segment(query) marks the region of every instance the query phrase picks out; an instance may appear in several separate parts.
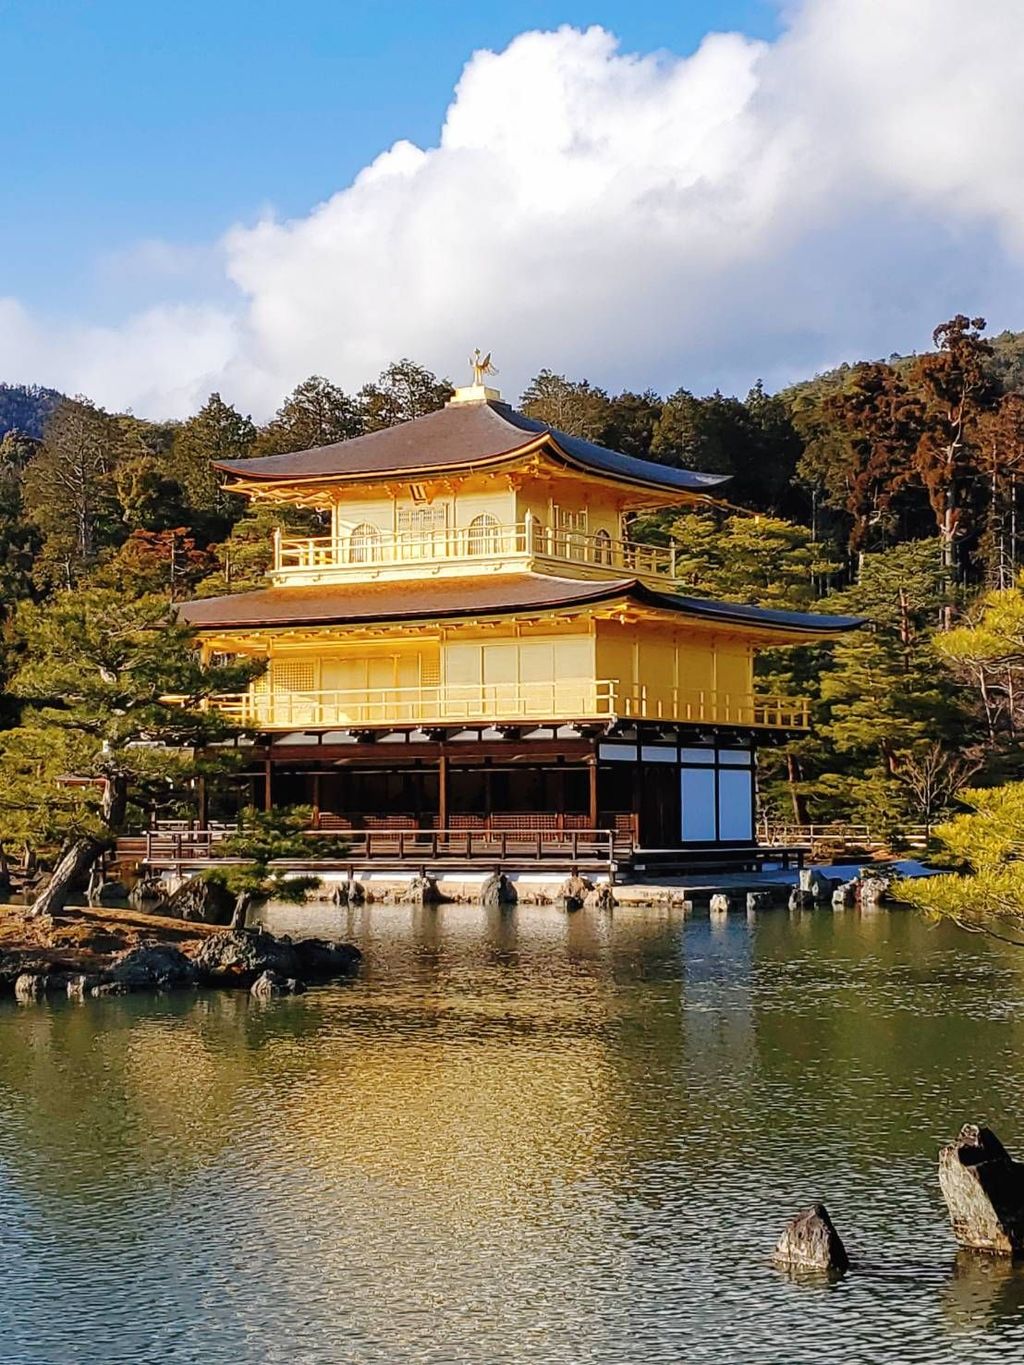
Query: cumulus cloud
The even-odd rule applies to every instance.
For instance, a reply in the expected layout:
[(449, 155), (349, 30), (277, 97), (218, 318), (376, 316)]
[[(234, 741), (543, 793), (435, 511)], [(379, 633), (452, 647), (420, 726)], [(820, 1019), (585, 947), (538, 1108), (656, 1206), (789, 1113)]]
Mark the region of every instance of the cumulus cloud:
[[(544, 364), (607, 385), (741, 389), (761, 375), (771, 386), (847, 358), (922, 345), (932, 325), (954, 311), (986, 312), (997, 325), (1024, 325), (1024, 90), (1017, 56), (1024, 45), (1024, 6), (1009, 0), (801, 0), (788, 8), (783, 33), (769, 44), (734, 34), (710, 34), (690, 56), (627, 54), (603, 28), (522, 33), (502, 53), (476, 52), (461, 75), (436, 148), (398, 143), (305, 217), (234, 226), (210, 250), (234, 295), (204, 304), (173, 298), (110, 327), (32, 318), (16, 301), (0, 302), (0, 373), (26, 375), (154, 416), (183, 415), (214, 388), (265, 417), (296, 382), (315, 370), (354, 386), (401, 354), (458, 376), (473, 344), (493, 349), (511, 393)], [(145, 253), (165, 267), (180, 257), (147, 244)]]

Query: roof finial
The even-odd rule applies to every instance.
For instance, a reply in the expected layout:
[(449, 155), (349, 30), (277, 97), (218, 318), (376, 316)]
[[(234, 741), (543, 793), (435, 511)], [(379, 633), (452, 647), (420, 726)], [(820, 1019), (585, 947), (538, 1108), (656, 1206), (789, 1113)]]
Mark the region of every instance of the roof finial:
[(492, 365), (490, 351), (483, 357), (478, 346), (474, 352), (469, 362), (473, 372), (473, 382), (475, 386), (483, 386), (487, 376), (499, 374), (498, 369)]

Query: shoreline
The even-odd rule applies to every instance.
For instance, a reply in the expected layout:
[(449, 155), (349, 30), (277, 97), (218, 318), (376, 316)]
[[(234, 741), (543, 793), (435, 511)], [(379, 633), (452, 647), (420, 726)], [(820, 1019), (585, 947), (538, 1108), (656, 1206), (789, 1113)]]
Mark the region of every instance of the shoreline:
[(71, 999), (203, 987), (245, 989), (260, 997), (301, 993), (310, 984), (351, 977), (363, 958), (355, 946), (309, 937), (276, 936), (257, 927), (241, 930), (122, 909), (74, 906), (58, 916), (30, 919), (22, 906), (4, 905), (0, 907), (0, 994), (25, 1002), (63, 994)]

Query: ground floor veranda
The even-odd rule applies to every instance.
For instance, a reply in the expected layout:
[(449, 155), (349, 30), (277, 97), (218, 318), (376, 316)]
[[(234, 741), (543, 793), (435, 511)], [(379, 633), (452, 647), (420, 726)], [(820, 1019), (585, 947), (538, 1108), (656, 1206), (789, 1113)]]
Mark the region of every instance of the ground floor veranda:
[(258, 736), (244, 748), (239, 772), (197, 791), (195, 819), (176, 834), (165, 825), (149, 838), (148, 853), (200, 852), (245, 808), (310, 807), (313, 832), (347, 840), (355, 856), (460, 860), (521, 858), (629, 863), (640, 850), (656, 851), (706, 865), (720, 857), (723, 864), (749, 859), (756, 846), (756, 752), (750, 731), (641, 726), (613, 731), (550, 726), (534, 730), (393, 731), (388, 733), (312, 732)]

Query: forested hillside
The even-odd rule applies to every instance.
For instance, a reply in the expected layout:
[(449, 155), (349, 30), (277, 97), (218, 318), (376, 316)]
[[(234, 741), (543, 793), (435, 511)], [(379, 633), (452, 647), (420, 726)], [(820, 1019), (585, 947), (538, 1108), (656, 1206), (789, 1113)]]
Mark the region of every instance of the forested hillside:
[[(813, 735), (768, 755), (762, 784), (766, 813), (774, 818), (856, 818), (889, 829), (930, 820), (952, 807), (965, 783), (997, 784), (1019, 771), (1024, 669), (1024, 597), (1016, 585), (1024, 551), (1024, 333), (986, 339), (984, 321), (958, 316), (935, 329), (934, 348), (920, 355), (848, 365), (771, 395), (759, 385), (744, 397), (646, 391), (611, 394), (585, 381), (541, 370), (521, 397), (523, 410), (558, 427), (645, 459), (730, 474), (729, 506), (715, 513), (649, 516), (635, 522), (634, 537), (677, 544), (681, 588), (739, 601), (859, 613), (869, 625), (835, 645), (779, 651), (764, 661), (765, 689), (813, 696), (817, 723)], [(414, 417), (442, 406), (452, 389), (448, 381), (404, 359), (352, 394), (315, 375), (299, 386), (262, 427), (214, 393), (194, 416), (178, 424), (145, 421), (38, 388), (0, 387), (0, 576), (4, 621), (2, 666), (7, 678), (23, 674), (49, 618), (77, 601), (175, 599), (254, 587), (268, 566), (271, 527), (285, 515), (295, 527), (316, 528), (316, 513), (256, 511), (219, 488), (210, 461), (247, 458), (337, 441)], [(12, 685), (0, 721), (0, 779), (24, 792), (28, 762), (16, 752), (25, 721), (25, 692)], [(0, 795), (0, 833), (17, 841), (15, 805), (24, 812), (25, 799)]]
[(0, 439), (9, 432), (16, 430), (36, 439), (42, 436), (46, 423), (64, 396), (55, 390), (34, 385), (11, 384), (0, 382)]

